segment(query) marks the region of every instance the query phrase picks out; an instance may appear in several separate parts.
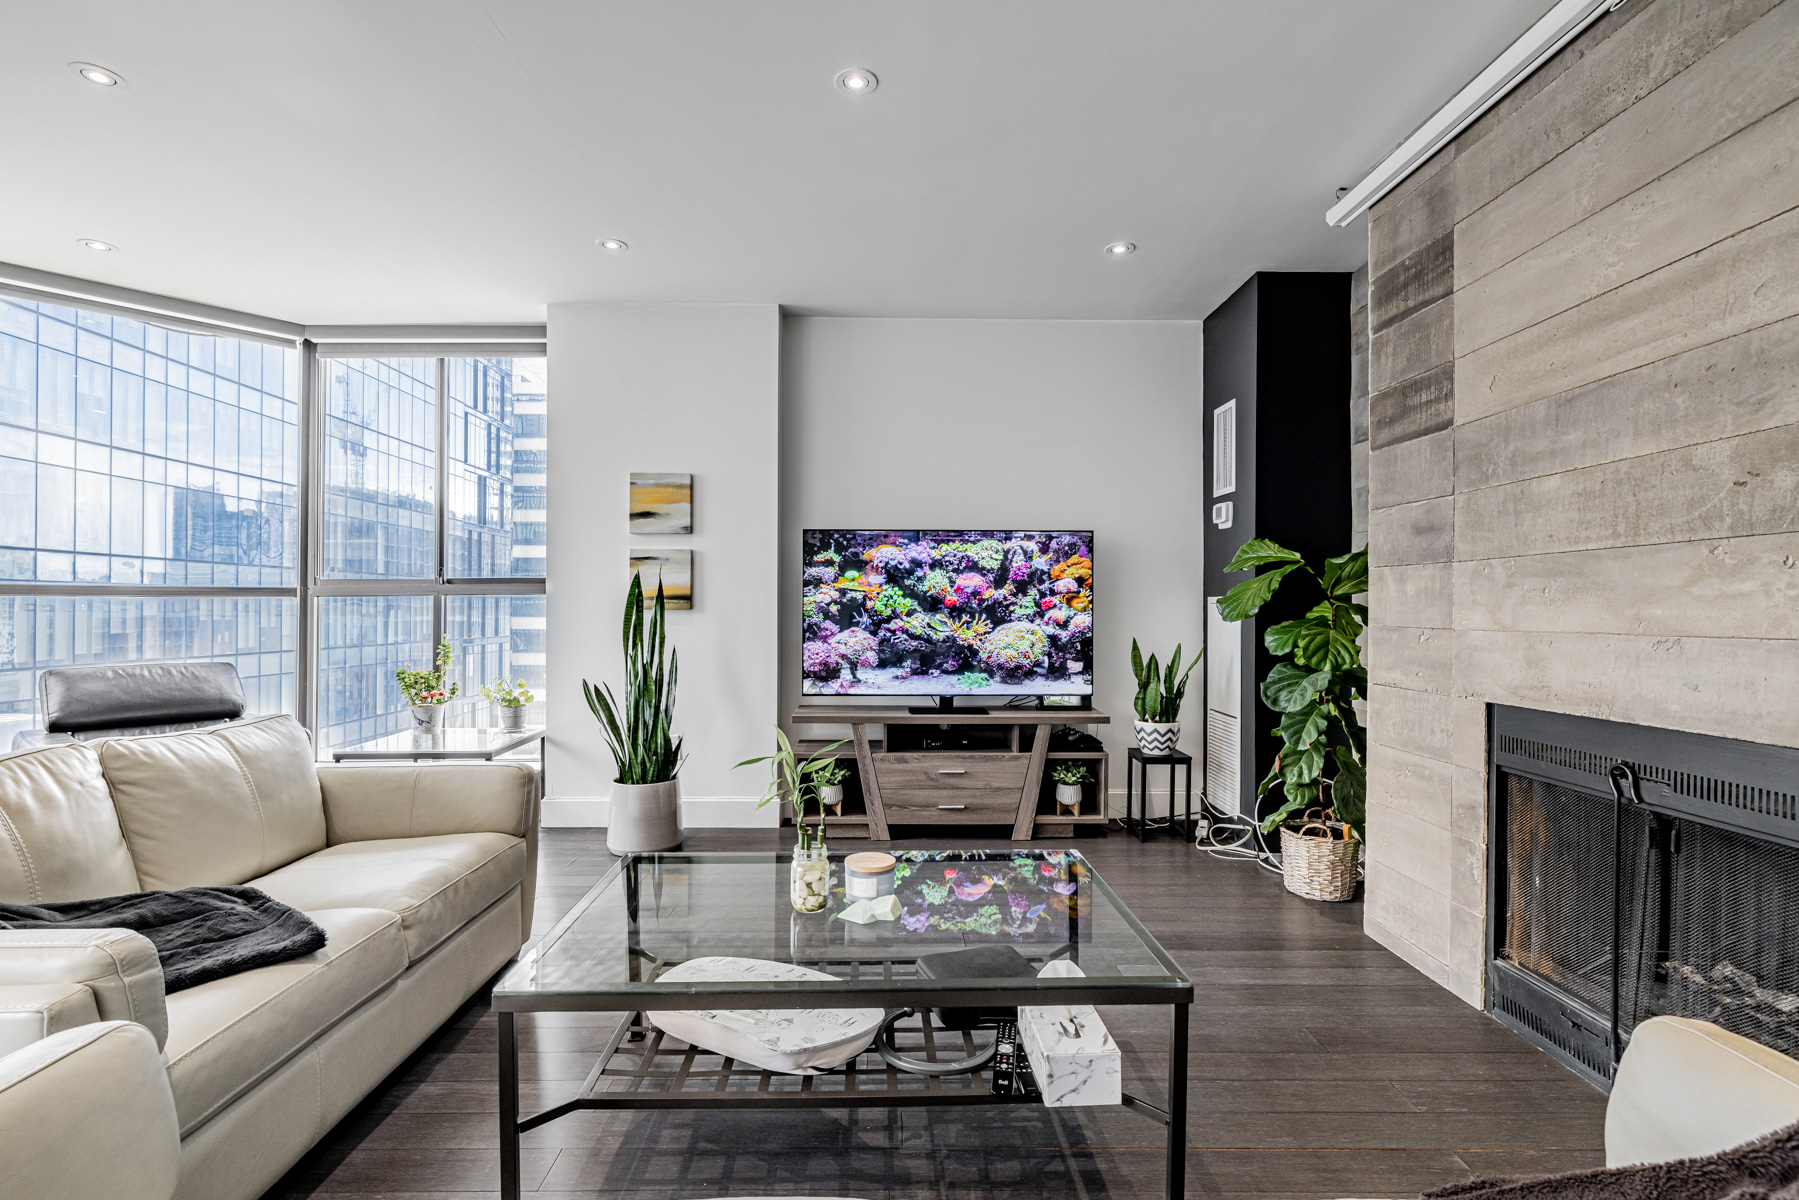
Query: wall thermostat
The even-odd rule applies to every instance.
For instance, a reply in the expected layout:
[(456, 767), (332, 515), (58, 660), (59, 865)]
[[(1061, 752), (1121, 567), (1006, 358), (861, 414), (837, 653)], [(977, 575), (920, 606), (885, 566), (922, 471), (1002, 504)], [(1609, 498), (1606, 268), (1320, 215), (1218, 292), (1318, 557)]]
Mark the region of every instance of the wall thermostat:
[(1220, 529), (1229, 529), (1233, 521), (1233, 502), (1225, 501), (1213, 504), (1211, 511), (1211, 522)]

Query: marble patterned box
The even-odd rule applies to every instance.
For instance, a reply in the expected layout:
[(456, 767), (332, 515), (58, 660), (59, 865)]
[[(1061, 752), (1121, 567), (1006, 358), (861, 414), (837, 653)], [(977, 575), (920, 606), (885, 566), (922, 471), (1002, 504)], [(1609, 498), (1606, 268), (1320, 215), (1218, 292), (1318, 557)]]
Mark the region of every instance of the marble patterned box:
[[(1045, 1106), (1061, 1107), (1121, 1104), (1122, 1088), (1121, 1052), (1092, 1005), (1022, 1006), (1019, 1010), (1019, 1039), (1027, 1055)], [(1048, 964), (1039, 975), (1054, 977), (1082, 976), (1083, 972), (1073, 964), (1060, 960)]]

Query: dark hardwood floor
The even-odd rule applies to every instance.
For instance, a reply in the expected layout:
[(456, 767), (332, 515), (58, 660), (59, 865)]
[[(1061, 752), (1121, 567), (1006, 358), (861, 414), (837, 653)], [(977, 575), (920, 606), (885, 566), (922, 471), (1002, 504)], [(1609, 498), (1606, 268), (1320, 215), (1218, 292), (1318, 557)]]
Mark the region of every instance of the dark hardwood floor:
[[(1247, 863), (1216, 860), (1174, 839), (1139, 844), (1118, 834), (1075, 843), (1196, 982), (1190, 1062), (1189, 1197), (1402, 1197), (1478, 1174), (1557, 1171), (1601, 1165), (1604, 1097), (1365, 937), (1360, 904), (1315, 904), (1284, 893), (1277, 878)], [(1162, 1128), (1126, 1110), (1023, 1108), (673, 1113), (577, 1113), (525, 1135), (524, 1185), (546, 1200), (672, 1200), (773, 1194), (894, 1200), (1041, 1200), (1161, 1196)], [(478, 996), (263, 1199), (338, 1196), (407, 1200), (498, 1195), (494, 1017)], [(522, 1016), (523, 1106), (532, 1111), (573, 1094), (616, 1019), (603, 1013)], [(602, 830), (545, 830), (536, 923), (544, 931), (610, 867)], [(1125, 1054), (1126, 1090), (1161, 1096), (1167, 1017), (1149, 1010), (1108, 1009), (1103, 1014)], [(691, 834), (689, 849), (776, 848), (786, 839), (774, 831), (711, 830)]]

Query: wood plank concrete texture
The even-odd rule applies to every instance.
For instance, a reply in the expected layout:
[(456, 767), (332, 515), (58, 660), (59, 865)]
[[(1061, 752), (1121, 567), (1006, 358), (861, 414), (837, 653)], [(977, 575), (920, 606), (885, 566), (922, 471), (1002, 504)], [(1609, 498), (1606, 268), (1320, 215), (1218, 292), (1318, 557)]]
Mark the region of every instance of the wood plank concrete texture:
[[(1197, 983), (1190, 1057), (1189, 1196), (1263, 1199), (1404, 1196), (1479, 1174), (1579, 1169), (1601, 1162), (1604, 1097), (1365, 937), (1359, 904), (1324, 905), (1297, 899), (1253, 864), (1215, 860), (1176, 839), (1139, 843), (1116, 834), (1072, 843), (1082, 850)], [(1123, 1109), (1019, 1109), (577, 1114), (525, 1135), (525, 1185), (546, 1200), (675, 1200), (768, 1193), (892, 1200), (1096, 1200), (1160, 1195), (1161, 1128)], [(446, 1200), (497, 1194), (496, 1027), (484, 998), (477, 998), (267, 1194), (265, 1200), (335, 1197)], [(526, 1105), (550, 1105), (573, 1094), (614, 1025), (606, 1014), (530, 1014), (520, 1018)], [(537, 926), (546, 930), (611, 865), (602, 830), (549, 829), (542, 835)], [(1127, 1088), (1159, 1101), (1165, 1060), (1166, 1017), (1146, 1010), (1109, 1010), (1104, 1014), (1124, 1053)], [(777, 831), (711, 830), (691, 834), (690, 849), (777, 848), (788, 840)]]
[(1612, 11), (1374, 208), (1370, 221), (1369, 528), (1371, 562), (1370, 855), (1366, 929), (1377, 939), (1472, 1003), (1480, 1001), (1484, 882), (1469, 875), (1484, 851), (1484, 707), (1490, 701), (1793, 745), (1799, 734), (1799, 358), (1799, 0), (1641, 0)]

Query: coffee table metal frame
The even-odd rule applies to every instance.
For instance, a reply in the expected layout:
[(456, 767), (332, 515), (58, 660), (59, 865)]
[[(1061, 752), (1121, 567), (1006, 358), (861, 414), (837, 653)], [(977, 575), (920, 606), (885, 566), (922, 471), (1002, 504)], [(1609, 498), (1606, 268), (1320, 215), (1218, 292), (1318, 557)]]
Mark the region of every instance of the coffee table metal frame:
[[(870, 1050), (834, 1072), (809, 1076), (781, 1075), (680, 1043), (678, 1049), (645, 1019), (646, 1012), (694, 1008), (696, 999), (677, 985), (648, 986), (661, 962), (637, 943), (638, 855), (626, 855), (537, 945), (546, 948), (624, 871), (632, 976), (647, 965), (642, 989), (545, 995), (506, 991), (506, 978), (527, 966), (534, 949), (507, 971), (491, 996), (498, 1019), (501, 1200), (521, 1200), (520, 1135), (560, 1117), (579, 1110), (912, 1107), (1036, 1103), (1022, 1096), (991, 1094), (985, 1070), (946, 1078), (895, 1071)], [(1171, 1013), (1166, 1109), (1125, 1092), (1122, 1103), (1163, 1124), (1166, 1131), (1165, 1200), (1184, 1200), (1191, 981), (1094, 872), (1095, 886), (1104, 888), (1119, 914), (1176, 983), (1094, 978), (1088, 988), (1062, 978), (1052, 992), (1033, 986), (920, 988), (910, 958), (848, 960), (825, 955), (799, 964), (848, 971), (838, 986), (807, 984), (805, 1005), (928, 1009), (935, 1006), (1006, 1007), (1036, 1004), (1167, 1005)], [(615, 1011), (627, 1013), (573, 1099), (520, 1118), (517, 1013), (537, 1011)], [(928, 1019), (910, 1018), (898, 1027), (906, 1050), (935, 1062), (939, 1054), (967, 1058), (977, 1048), (970, 1034), (935, 1030)], [(749, 984), (743, 992), (706, 992), (700, 1002), (708, 1009), (768, 1008), (772, 991)], [(688, 1082), (713, 1080), (711, 1090), (686, 1090)], [(717, 1069), (697, 1064), (699, 1058), (721, 1059)]]

